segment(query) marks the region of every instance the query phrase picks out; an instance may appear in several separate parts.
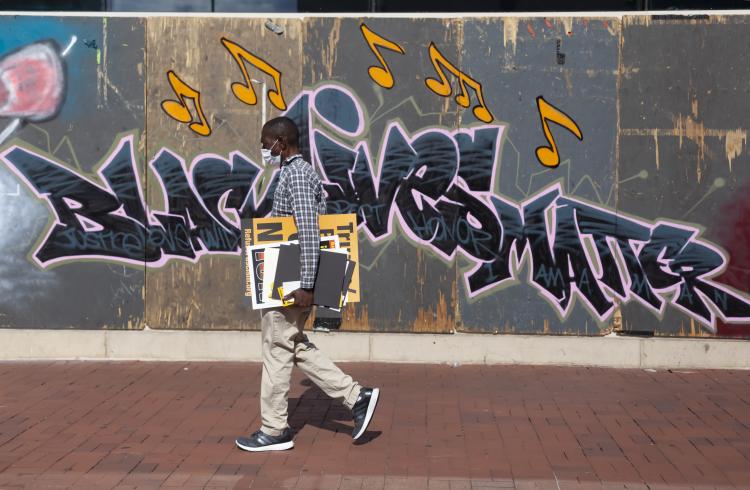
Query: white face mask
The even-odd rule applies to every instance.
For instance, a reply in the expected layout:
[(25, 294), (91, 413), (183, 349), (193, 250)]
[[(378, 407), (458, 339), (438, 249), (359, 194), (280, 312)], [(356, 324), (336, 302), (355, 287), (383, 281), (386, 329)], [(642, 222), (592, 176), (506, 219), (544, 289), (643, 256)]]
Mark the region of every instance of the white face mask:
[(264, 163), (269, 166), (274, 165), (279, 165), (281, 161), (281, 154), (272, 155), (272, 151), (275, 146), (278, 142), (278, 138), (274, 143), (271, 148), (267, 149), (261, 149), (261, 152)]

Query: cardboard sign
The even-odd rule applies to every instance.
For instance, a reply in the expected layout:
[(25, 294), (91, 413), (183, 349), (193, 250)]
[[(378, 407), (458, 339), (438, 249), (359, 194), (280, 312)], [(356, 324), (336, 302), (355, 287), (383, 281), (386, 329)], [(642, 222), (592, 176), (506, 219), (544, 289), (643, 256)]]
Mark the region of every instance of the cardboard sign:
[(265, 249), (262, 245), (255, 247), (247, 247), (243, 248), (243, 257), (245, 258), (246, 276), (246, 286), (245, 295), (251, 297), (252, 305), (253, 309), (258, 309), (259, 305), (263, 303), (263, 283), (264, 271)]
[[(350, 258), (355, 265), (346, 302), (360, 302), (360, 285), (357, 224), (355, 214), (327, 214), (319, 216), (320, 237), (337, 235), (339, 239), (339, 246), (347, 250)], [(243, 231), (243, 255), (246, 255), (247, 246), (270, 244), (298, 239), (296, 225), (292, 216), (285, 217), (276, 217), (258, 218), (242, 221)], [(253, 296), (252, 290), (249, 286), (249, 281), (246, 281), (246, 296)], [(247, 275), (251, 272), (249, 266), (251, 261), (246, 261), (245, 270)]]

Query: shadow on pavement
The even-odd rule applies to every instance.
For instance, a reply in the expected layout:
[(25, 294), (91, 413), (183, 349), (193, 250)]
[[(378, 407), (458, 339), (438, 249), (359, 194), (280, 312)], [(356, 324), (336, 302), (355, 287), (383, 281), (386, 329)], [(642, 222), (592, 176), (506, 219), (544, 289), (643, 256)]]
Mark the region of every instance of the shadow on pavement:
[[(295, 435), (307, 425), (334, 432), (340, 432), (351, 436), (353, 425), (351, 413), (343, 404), (330, 398), (308, 379), (303, 379), (300, 384), (308, 388), (297, 398), (289, 397), (289, 425)], [(368, 430), (353, 444), (358, 445), (367, 444), (381, 435), (383, 431), (372, 431)]]

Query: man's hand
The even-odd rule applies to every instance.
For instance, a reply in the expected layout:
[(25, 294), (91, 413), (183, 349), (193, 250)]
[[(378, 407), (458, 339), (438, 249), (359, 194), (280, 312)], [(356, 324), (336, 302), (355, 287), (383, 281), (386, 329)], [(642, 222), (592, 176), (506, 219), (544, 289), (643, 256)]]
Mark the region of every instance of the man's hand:
[(284, 296), (283, 301), (293, 301), (295, 306), (304, 307), (308, 307), (312, 305), (313, 299), (313, 291), (304, 289), (297, 289)]

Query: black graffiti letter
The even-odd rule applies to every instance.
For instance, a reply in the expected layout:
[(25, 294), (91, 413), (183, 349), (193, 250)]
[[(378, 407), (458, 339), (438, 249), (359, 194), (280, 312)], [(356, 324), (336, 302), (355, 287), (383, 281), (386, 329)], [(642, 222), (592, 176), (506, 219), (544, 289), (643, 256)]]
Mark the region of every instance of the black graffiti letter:
[[(87, 256), (109, 256), (136, 262), (146, 260), (157, 260), (161, 254), (158, 248), (145, 247), (146, 235), (143, 223), (119, 211), (122, 206), (125, 213), (132, 212), (143, 220), (142, 204), (136, 205), (133, 194), (134, 184), (127, 184), (117, 178), (118, 172), (113, 170), (110, 174), (115, 179), (117, 191), (129, 197), (124, 204), (113, 194), (53, 161), (21, 148), (14, 148), (5, 155), (6, 160), (18, 170), (36, 193), (48, 201), (55, 215), (57, 223), (53, 225), (46, 239), (34, 256), (43, 265), (60, 259)], [(116, 162), (130, 162), (130, 142), (120, 146), (117, 154), (112, 157)]]
[(195, 250), (200, 250), (205, 247), (206, 251), (225, 251), (232, 252), (237, 250), (239, 245), (239, 230), (231, 225), (225, 226), (212, 216), (192, 189), (179, 159), (167, 150), (162, 150), (152, 164), (153, 168), (160, 177), (167, 197), (168, 213), (182, 217), (190, 227), (192, 245)]
[[(424, 197), (436, 201), (442, 197), (451, 185), (456, 175), (458, 166), (456, 149), (452, 140), (445, 134), (438, 132), (429, 132), (422, 135), (412, 142), (412, 146), (418, 155), (413, 172), (406, 177), (400, 185), (396, 198), (397, 208), (410, 230), (422, 241), (431, 241), (440, 228), (445, 228), (445, 224), (439, 211), (428, 202)], [(415, 192), (419, 197), (415, 198)]]

